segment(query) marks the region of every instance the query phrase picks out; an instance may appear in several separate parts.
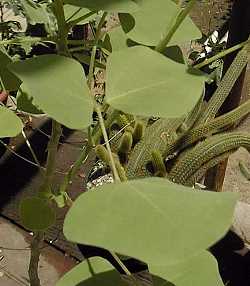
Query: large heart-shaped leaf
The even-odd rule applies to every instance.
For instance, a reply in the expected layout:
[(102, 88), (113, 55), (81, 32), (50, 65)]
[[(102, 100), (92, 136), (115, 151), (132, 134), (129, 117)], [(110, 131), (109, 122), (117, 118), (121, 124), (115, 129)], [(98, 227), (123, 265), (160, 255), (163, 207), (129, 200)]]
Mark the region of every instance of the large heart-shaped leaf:
[(115, 108), (123, 111), (129, 113), (146, 116), (173, 117), (179, 117), (191, 110), (200, 97), (202, 90), (204, 80), (203, 76), (189, 73), (183, 64), (179, 64), (146, 47), (138, 46), (111, 53), (108, 60), (107, 67), (107, 81), (106, 98), (107, 102)]
[(105, 286), (126, 286), (125, 282), (123, 282), (118, 272), (113, 268), (111, 264), (110, 264), (102, 258), (97, 257), (93, 257), (81, 263), (75, 267), (70, 271), (63, 276), (56, 284), (56, 286), (100, 286), (98, 285)]
[(21, 82), (20, 81), (16, 76), (7, 69), (7, 66), (12, 63), (12, 61), (10, 57), (5, 53), (3, 48), (0, 48), (0, 77), (5, 89), (9, 91), (13, 91), (17, 90)]
[[(236, 200), (235, 194), (231, 193), (196, 192), (189, 188), (169, 182), (165, 179), (155, 178), (138, 179), (121, 183), (109, 184), (102, 186), (96, 191), (88, 192), (79, 196), (67, 214), (64, 225), (64, 233), (68, 239), (76, 242), (99, 246), (119, 253), (137, 258), (148, 263), (164, 265), (178, 263), (182, 260), (194, 255), (202, 250), (206, 249), (223, 236), (231, 224), (233, 211)], [(78, 226), (81, 221), (81, 227)]]
[(167, 266), (153, 265), (149, 265), (149, 272), (162, 278), (167, 279), (171, 282), (176, 286), (192, 286), (196, 285), (209, 286), (222, 286), (224, 285), (220, 276), (216, 259), (207, 251), (203, 251), (196, 255), (177, 264)]
[(33, 104), (37, 106), (51, 117), (66, 126), (73, 129), (82, 129), (91, 124), (91, 118), (93, 107), (92, 102), (83, 69), (77, 61), (66, 57), (55, 55), (43, 55), (27, 60), (15, 63), (10, 66), (11, 70), (23, 81), (21, 88), (23, 92), (33, 99)]
[(87, 8), (93, 11), (97, 11), (101, 10), (106, 11), (112, 11), (124, 13), (129, 13), (138, 10), (138, 5), (136, 1), (130, 0), (104, 0), (106, 1), (100, 0), (65, 0), (64, 2), (75, 6)]
[[(130, 14), (123, 14), (119, 15), (120, 21), (122, 26), (128, 37), (137, 42), (150, 46), (156, 46), (161, 39), (167, 28), (170, 28), (173, 23), (173, 20), (181, 9), (176, 4), (169, 0), (159, 0), (155, 1), (147, 0), (143, 0), (140, 6), (140, 10), (134, 13)], [(197, 38), (201, 38), (201, 33), (192, 21), (190, 17), (186, 17), (181, 25), (173, 36), (169, 44), (170, 45), (177, 45), (186, 41)]]
[(32, 231), (42, 231), (47, 229), (54, 224), (56, 217), (55, 210), (51, 207), (47, 201), (41, 198), (37, 197), (30, 197), (22, 200), (20, 203), (19, 211), (21, 220), (24, 226), (28, 229)]
[(0, 138), (9, 137), (13, 137), (19, 134), (22, 130), (23, 126), (22, 122), (14, 113), (14, 112), (5, 107), (0, 105)]

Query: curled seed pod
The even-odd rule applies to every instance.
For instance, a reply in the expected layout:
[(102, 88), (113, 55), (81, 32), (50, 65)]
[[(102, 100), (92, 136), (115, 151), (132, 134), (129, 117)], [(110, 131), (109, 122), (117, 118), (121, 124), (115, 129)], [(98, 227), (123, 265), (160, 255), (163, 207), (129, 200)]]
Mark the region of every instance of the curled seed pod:
[(109, 165), (110, 160), (108, 152), (106, 148), (102, 145), (97, 145), (95, 148), (95, 152), (98, 158), (102, 160), (104, 162)]
[(163, 177), (165, 176), (167, 171), (165, 166), (163, 157), (159, 150), (153, 150), (151, 153), (152, 158), (152, 162), (154, 169), (156, 177), (157, 176)]
[(135, 144), (141, 140), (144, 135), (145, 127), (146, 127), (143, 121), (137, 121), (134, 128), (133, 132), (132, 136), (133, 134), (133, 144)]

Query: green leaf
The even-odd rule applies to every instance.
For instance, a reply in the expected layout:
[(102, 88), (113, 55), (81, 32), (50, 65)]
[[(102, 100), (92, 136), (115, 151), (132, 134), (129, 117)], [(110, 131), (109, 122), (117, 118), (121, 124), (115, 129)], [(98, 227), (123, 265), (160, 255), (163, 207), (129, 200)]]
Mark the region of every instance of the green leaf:
[(14, 112), (13, 112), (7, 108), (1, 105), (0, 106), (0, 138), (9, 137), (13, 137), (17, 135), (22, 131), (23, 125), (21, 120), (16, 116)]
[(125, 282), (122, 281), (120, 276), (118, 272), (112, 267), (112, 265), (102, 258), (97, 257), (94, 257), (87, 260), (89, 261), (84, 261), (75, 267), (70, 271), (63, 276), (56, 284), (56, 286), (100, 286), (126, 286)]
[(65, 0), (64, 3), (69, 4), (80, 7), (87, 8), (93, 11), (97, 11), (101, 10), (106, 11), (111, 11), (115, 12), (128, 13), (136, 11), (139, 8), (136, 2), (137, 1), (129, 0), (104, 0), (106, 1), (100, 0)]
[[(90, 10), (86, 8), (81, 8), (71, 5), (67, 5), (69, 4), (65, 5), (64, 6), (64, 10), (66, 22), (70, 17), (70, 21), (73, 21), (83, 16), (84, 16), (90, 12)], [(96, 15), (93, 15), (79, 22), (78, 25), (82, 25), (88, 23), (93, 20), (95, 19)]]
[(7, 66), (12, 63), (12, 61), (10, 57), (4, 52), (3, 48), (0, 48), (0, 76), (2, 81), (4, 85), (4, 88), (9, 91), (13, 91), (17, 90), (21, 82), (20, 81), (16, 76), (7, 69)]
[(47, 10), (47, 4), (38, 4), (33, 2), (29, 0), (22, 0), (22, 5), (24, 9), (25, 13), (26, 18), (27, 17), (30, 24), (34, 25), (37, 23), (47, 24), (50, 22), (50, 18), (49, 14)]
[(108, 59), (107, 66), (107, 78), (106, 99), (109, 104), (115, 108), (125, 112), (144, 116), (177, 117), (184, 115), (192, 109), (200, 97), (202, 91), (204, 79), (203, 76), (192, 74), (187, 71), (185, 65), (177, 63), (146, 47), (139, 46), (130, 48), (112, 53)]
[[(90, 63), (91, 57), (85, 54), (81, 53), (74, 53), (73, 56), (80, 62), (84, 64), (90, 65)], [(95, 61), (95, 67), (101, 68), (102, 69), (106, 69), (106, 66), (98, 61), (96, 59)]]
[[(162, 178), (148, 178), (137, 180), (133, 180), (121, 183), (109, 184), (99, 187), (97, 191), (88, 192), (79, 196), (67, 214), (64, 224), (64, 233), (69, 240), (86, 244), (99, 246), (126, 255), (137, 258), (142, 261), (153, 264), (168, 265), (182, 261), (209, 247), (222, 237), (231, 225), (233, 212), (237, 196), (232, 193), (194, 192), (193, 189), (172, 183)], [(84, 226), (79, 228), (79, 221)]]
[(44, 112), (37, 107), (32, 103), (33, 99), (29, 97), (27, 93), (22, 92), (20, 88), (17, 94), (17, 109), (22, 111), (25, 112), (32, 114), (43, 114)]
[(112, 52), (128, 48), (127, 40), (128, 40), (127, 36), (124, 33), (121, 27), (119, 26), (117, 27), (116, 27), (109, 32), (110, 41), (112, 48)]
[(177, 286), (191, 286), (195, 285), (210, 286), (224, 286), (224, 285), (220, 276), (216, 259), (207, 251), (203, 251), (196, 255), (177, 264), (167, 266), (153, 265), (149, 265), (149, 271), (153, 274), (168, 280)]
[(22, 200), (20, 203), (19, 211), (22, 224), (24, 225), (24, 227), (32, 231), (43, 231), (47, 229), (55, 223), (56, 216), (55, 211), (49, 204), (46, 200), (36, 197), (30, 197)]
[(82, 129), (91, 124), (91, 119), (93, 106), (83, 69), (77, 61), (66, 57), (55, 55), (44, 55), (20, 62), (15, 63), (10, 66), (11, 70), (23, 81), (21, 88), (23, 92), (33, 99), (33, 104), (37, 106), (51, 117), (67, 127), (74, 129)]
[[(162, 37), (166, 30), (166, 29), (171, 27), (173, 19), (174, 19), (180, 9), (176, 4), (171, 1), (167, 0), (161, 0), (153, 1), (149, 0), (141, 1), (140, 10), (135, 13), (129, 14), (120, 14), (119, 16), (121, 24), (128, 37), (137, 42), (145, 45), (152, 46), (156, 46)], [(183, 22), (177, 31), (173, 36), (169, 44), (170, 45), (177, 45), (186, 41), (193, 39), (200, 38), (201, 34), (199, 30), (192, 21), (190, 17), (187, 17)]]

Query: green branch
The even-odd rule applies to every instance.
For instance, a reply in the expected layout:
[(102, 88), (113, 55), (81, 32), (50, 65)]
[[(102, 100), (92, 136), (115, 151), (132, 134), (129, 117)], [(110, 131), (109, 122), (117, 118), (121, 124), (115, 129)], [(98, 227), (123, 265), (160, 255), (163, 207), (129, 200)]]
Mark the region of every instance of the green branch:
[(91, 57), (89, 69), (88, 82), (89, 87), (90, 87), (94, 76), (94, 66), (96, 54), (98, 41), (100, 40), (101, 36), (101, 30), (103, 25), (105, 21), (106, 15), (107, 17), (107, 12), (104, 12), (98, 25), (95, 37), (94, 43), (91, 54)]

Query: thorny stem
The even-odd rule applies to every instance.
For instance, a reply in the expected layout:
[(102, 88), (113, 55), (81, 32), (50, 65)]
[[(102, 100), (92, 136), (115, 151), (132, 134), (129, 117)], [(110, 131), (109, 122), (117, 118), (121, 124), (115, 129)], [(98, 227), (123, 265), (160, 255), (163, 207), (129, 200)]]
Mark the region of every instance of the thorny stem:
[(162, 38), (159, 42), (155, 48), (155, 50), (161, 53), (164, 51), (171, 39), (174, 34), (179, 27), (182, 23), (186, 17), (193, 7), (197, 0), (190, 0), (185, 9), (178, 10), (178, 12), (175, 16), (171, 22), (170, 27), (167, 27), (167, 29), (165, 33), (162, 37)]

